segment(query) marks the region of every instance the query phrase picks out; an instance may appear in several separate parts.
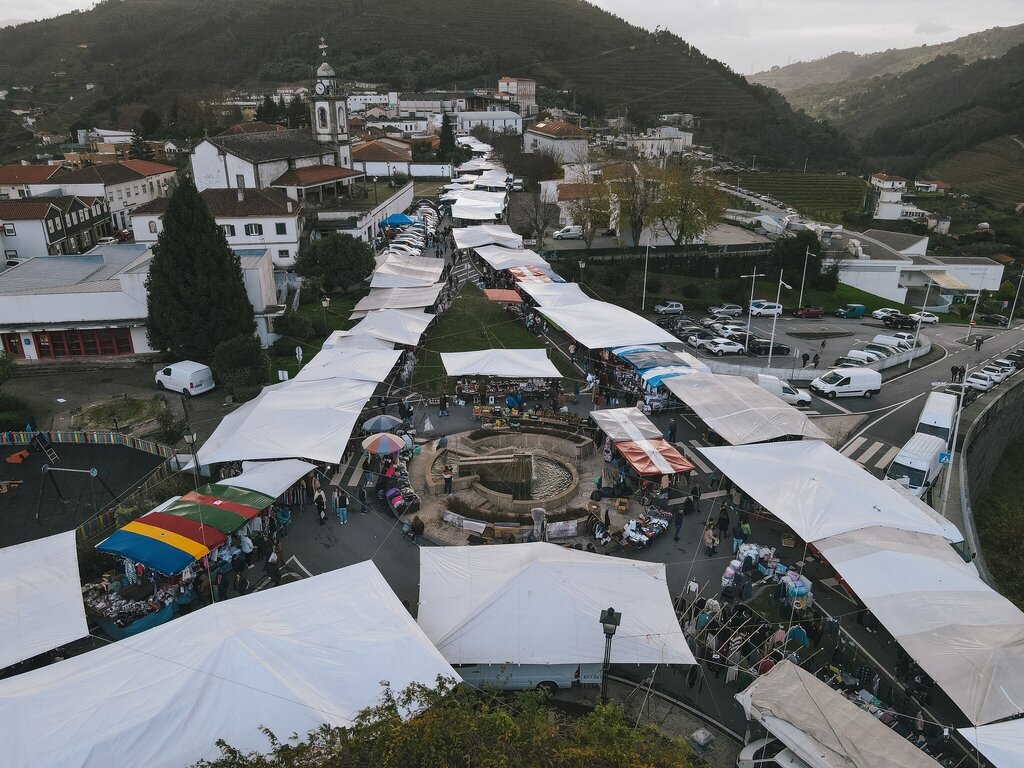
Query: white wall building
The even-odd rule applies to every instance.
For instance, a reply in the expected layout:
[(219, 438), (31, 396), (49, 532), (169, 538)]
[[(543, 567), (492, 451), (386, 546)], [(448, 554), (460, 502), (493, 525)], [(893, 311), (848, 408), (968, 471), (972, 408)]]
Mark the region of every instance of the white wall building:
[(364, 111), (369, 107), (377, 106), (385, 109), (389, 108), (392, 103), (397, 103), (397, 94), (391, 93), (362, 92), (364, 93), (350, 93), (346, 98), (346, 105), (349, 113), (360, 113)]
[(509, 77), (500, 77), (498, 83), (498, 93), (509, 94), (509, 100), (518, 106), (520, 114), (528, 116), (537, 113), (538, 109), (536, 98), (537, 85), (535, 80), (529, 78)]
[(61, 164), (47, 165), (21, 163), (23, 164), (0, 165), (0, 200), (7, 199), (18, 199), (31, 196), (31, 185), (46, 182), (62, 168)]
[(495, 111), (469, 111), (459, 112), (453, 116), (455, 132), (467, 133), (478, 125), (483, 125), (495, 133), (523, 134), (523, 119), (519, 114), (505, 110), (497, 110)]
[(627, 138), (627, 145), (635, 151), (640, 157), (653, 158), (664, 157), (674, 154), (679, 154), (692, 145), (693, 139), (693, 133), (684, 131), (674, 126), (663, 125), (655, 128), (646, 134)]
[(572, 163), (587, 157), (587, 133), (577, 126), (560, 120), (544, 120), (528, 127), (524, 134), (524, 152), (529, 153), (545, 151), (552, 153), (560, 162)]
[[(123, 355), (152, 352), (146, 336), (147, 301), (145, 283), (152, 255), (151, 250), (144, 244), (102, 245), (82, 256), (59, 256), (31, 259), (0, 274), (0, 339), (6, 352), (16, 358), (33, 359), (56, 359)], [(239, 249), (247, 294), (253, 307), (259, 336), (265, 345), (273, 341), (272, 320), (284, 313), (284, 307), (277, 304), (270, 251), (264, 248)]]
[[(302, 205), (288, 198), (284, 191), (276, 189), (207, 189), (200, 193), (207, 208), (225, 234), (229, 246), (234, 248), (265, 247), (271, 252), (274, 268), (291, 268), (298, 253), (303, 226)], [(168, 199), (162, 199), (148, 203), (133, 212), (131, 221), (136, 243), (154, 244), (163, 228), (163, 216), (166, 211)]]

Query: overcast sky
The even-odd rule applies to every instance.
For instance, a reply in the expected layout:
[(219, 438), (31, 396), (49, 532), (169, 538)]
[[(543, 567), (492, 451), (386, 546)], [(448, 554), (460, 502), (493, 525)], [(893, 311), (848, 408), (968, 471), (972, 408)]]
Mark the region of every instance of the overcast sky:
[[(863, 53), (941, 42), (995, 26), (1008, 26), (1024, 22), (1024, 0), (820, 0), (590, 0), (597, 5), (643, 27), (653, 29), (658, 25), (666, 27), (709, 55), (730, 65), (735, 71), (745, 74), (794, 61), (813, 59), (845, 49)], [(85, 0), (0, 0), (0, 20), (41, 18), (93, 5)]]

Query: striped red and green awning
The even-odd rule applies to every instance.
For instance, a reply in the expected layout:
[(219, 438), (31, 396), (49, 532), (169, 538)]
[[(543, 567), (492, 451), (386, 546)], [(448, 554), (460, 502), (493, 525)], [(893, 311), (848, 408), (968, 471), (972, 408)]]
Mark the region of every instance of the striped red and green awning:
[(206, 485), (193, 492), (184, 495), (163, 511), (168, 514), (184, 518), (210, 526), (225, 533), (232, 533), (273, 503), (273, 498), (257, 492), (242, 488), (213, 483)]

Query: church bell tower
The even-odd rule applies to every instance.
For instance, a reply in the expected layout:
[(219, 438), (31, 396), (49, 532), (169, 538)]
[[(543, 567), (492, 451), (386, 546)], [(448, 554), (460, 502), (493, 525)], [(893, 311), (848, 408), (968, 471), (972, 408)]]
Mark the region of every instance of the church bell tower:
[(319, 46), (322, 61), (317, 70), (312, 89), (311, 104), (311, 127), (314, 138), (320, 143), (337, 149), (337, 165), (344, 167), (351, 167), (351, 154), (349, 146), (349, 129), (345, 96), (339, 92), (335, 72), (327, 61), (327, 47), (325, 39), (321, 38)]

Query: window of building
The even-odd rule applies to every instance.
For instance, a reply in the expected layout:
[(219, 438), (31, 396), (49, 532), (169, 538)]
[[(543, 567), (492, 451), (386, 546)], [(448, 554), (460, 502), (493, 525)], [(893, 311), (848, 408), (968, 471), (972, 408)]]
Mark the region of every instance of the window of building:
[(149, 191), (151, 195), (153, 195), (155, 191), (154, 181), (150, 181), (149, 184)]
[(278, 222), (275, 224), (276, 230), (276, 235), (287, 235), (287, 224), (283, 222)]
[(54, 233), (55, 229), (54, 223), (52, 219), (51, 220), (47, 220), (47, 226), (48, 230), (51, 234)]
[(108, 196), (108, 200), (111, 202), (113, 202), (114, 198), (114, 194), (112, 191)]
[(286, 249), (278, 249), (278, 255), (279, 259), (286, 259), (290, 258), (290, 252)]
[(243, 174), (236, 174), (236, 188), (241, 189), (245, 189), (245, 179)]
[(117, 198), (119, 199), (123, 199), (123, 190), (119, 189), (117, 191)]
[(148, 227), (149, 225), (149, 231), (152, 233), (157, 233), (157, 222), (155, 221), (150, 221)]
[(323, 129), (327, 127), (328, 119), (327, 110), (323, 107), (319, 107), (317, 110), (318, 126)]
[(3, 223), (3, 234), (6, 236), (16, 236), (16, 229), (14, 223)]
[(135, 186), (134, 189), (134, 191), (136, 196), (140, 196), (141, 195), (140, 188), (139, 186)]
[(73, 222), (72, 221), (70, 214), (66, 215), (65, 216), (65, 223), (67, 226), (71, 226)]
[(263, 234), (263, 229), (261, 224), (255, 223), (250, 224), (245, 224), (245, 234), (251, 236), (259, 236)]
[(53, 220), (54, 224), (55, 224), (56, 230), (61, 231), (63, 227), (62, 220), (59, 218), (57, 218)]
[(17, 250), (5, 250), (5, 259), (16, 259), (18, 255)]
[(235, 229), (234, 225), (222, 225), (222, 229), (226, 237), (235, 237)]

